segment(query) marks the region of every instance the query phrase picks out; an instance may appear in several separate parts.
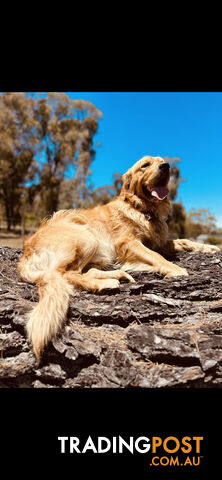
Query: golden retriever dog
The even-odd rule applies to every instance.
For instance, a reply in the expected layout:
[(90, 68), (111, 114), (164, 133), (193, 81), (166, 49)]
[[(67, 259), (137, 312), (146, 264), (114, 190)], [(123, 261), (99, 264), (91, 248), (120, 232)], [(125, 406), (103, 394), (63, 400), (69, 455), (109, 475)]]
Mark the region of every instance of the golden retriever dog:
[[(157, 272), (166, 277), (174, 277), (188, 274), (186, 269), (172, 263), (161, 255), (160, 251), (199, 251), (210, 253), (218, 251), (218, 247), (200, 244), (184, 239), (168, 240), (168, 229), (166, 221), (170, 210), (170, 202), (167, 197), (170, 174), (169, 164), (159, 157), (145, 156), (123, 175), (123, 183), (120, 195), (108, 204), (88, 209), (75, 210), (75, 209), (58, 211), (48, 220), (44, 220), (37, 232), (26, 241), (23, 255), (19, 263), (19, 270), (23, 280), (37, 284), (39, 291), (39, 302), (29, 315), (27, 330), (36, 357), (39, 361), (41, 353), (52, 337), (56, 335), (65, 321), (70, 297), (76, 289), (84, 289), (93, 292), (118, 288), (120, 279), (126, 279), (131, 282), (135, 281), (128, 272), (136, 271)], [(110, 271), (110, 267), (116, 268)]]

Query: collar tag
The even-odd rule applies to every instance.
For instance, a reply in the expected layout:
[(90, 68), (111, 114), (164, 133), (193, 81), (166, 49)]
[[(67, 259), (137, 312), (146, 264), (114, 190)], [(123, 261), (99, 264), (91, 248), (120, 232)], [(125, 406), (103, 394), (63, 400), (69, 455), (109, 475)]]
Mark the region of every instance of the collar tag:
[(150, 221), (152, 220), (152, 216), (150, 212), (149, 212), (145, 214), (147, 220)]

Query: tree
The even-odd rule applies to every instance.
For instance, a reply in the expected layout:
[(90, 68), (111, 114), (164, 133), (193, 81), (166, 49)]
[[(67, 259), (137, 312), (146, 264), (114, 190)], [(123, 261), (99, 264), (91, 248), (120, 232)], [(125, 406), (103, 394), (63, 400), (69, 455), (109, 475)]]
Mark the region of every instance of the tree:
[(209, 234), (213, 233), (216, 229), (216, 220), (214, 216), (212, 214), (209, 209), (203, 208), (198, 209), (192, 208), (188, 214), (187, 215), (186, 223), (185, 228), (186, 232), (186, 236), (196, 238), (198, 235), (203, 234)]
[(169, 185), (169, 196), (170, 200), (174, 201), (177, 195), (179, 186), (182, 181), (185, 181), (185, 179), (180, 177), (180, 170), (177, 164), (181, 162), (181, 159), (178, 157), (170, 157), (166, 156), (164, 157), (163, 157), (165, 161), (169, 163), (171, 167), (170, 172), (171, 173)]
[(102, 113), (92, 103), (85, 100), (72, 100), (64, 93), (52, 93), (32, 95), (21, 93), (6, 92), (0, 95), (0, 201), (4, 209), (10, 231), (12, 218), (20, 218), (25, 212), (34, 213), (42, 217), (52, 213), (58, 209), (59, 201), (64, 202), (64, 196), (69, 206), (80, 206), (86, 202), (89, 193), (88, 178), (91, 172), (90, 165), (94, 158), (95, 152), (93, 145), (94, 137), (98, 128), (98, 119), (102, 117)]
[(35, 151), (36, 139), (36, 134), (35, 130), (36, 124), (32, 114), (33, 110), (33, 102), (32, 98), (27, 98), (25, 93), (20, 93), (6, 92), (0, 96), (0, 200), (4, 207), (4, 210), (7, 220), (8, 231), (11, 229), (11, 224), (21, 215), (20, 211), (23, 199), (23, 184), (29, 180), (33, 179), (33, 172), (31, 168), (33, 161)]
[(114, 173), (113, 176), (113, 184), (111, 185), (107, 185), (100, 187), (97, 188), (93, 190), (93, 187), (91, 186), (92, 189), (90, 193), (90, 206), (94, 206), (108, 203), (109, 202), (119, 195), (122, 187), (122, 175), (119, 173)]
[(37, 158), (38, 164), (38, 181), (35, 188), (33, 186), (34, 194), (40, 195), (44, 215), (51, 214), (58, 209), (58, 206), (81, 206), (87, 199), (88, 193), (87, 180), (90, 173), (90, 165), (93, 160), (95, 155), (95, 151), (93, 147), (93, 140), (98, 128), (98, 119), (102, 117), (102, 113), (91, 102), (83, 100), (71, 100), (66, 94), (56, 93), (49, 93), (45, 97), (41, 97), (37, 100), (34, 112), (34, 117), (38, 124), (37, 130), (39, 138), (40, 150)]
[(186, 214), (183, 205), (179, 202), (173, 202), (172, 205), (170, 213), (168, 219), (168, 223), (169, 231), (171, 235), (177, 238), (183, 238), (185, 235), (185, 230)]

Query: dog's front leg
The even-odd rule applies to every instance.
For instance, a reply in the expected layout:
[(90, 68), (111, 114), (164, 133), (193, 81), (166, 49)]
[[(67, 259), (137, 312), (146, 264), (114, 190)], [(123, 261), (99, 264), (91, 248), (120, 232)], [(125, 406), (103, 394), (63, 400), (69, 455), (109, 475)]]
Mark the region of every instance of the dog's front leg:
[(214, 253), (220, 251), (220, 250), (217, 246), (198, 243), (199, 242), (195, 242), (185, 239), (177, 239), (173, 240), (168, 240), (165, 246), (164, 247), (164, 251), (171, 253), (175, 252), (186, 251), (194, 251), (192, 252), (199, 251), (205, 253)]
[(116, 242), (115, 246), (117, 254), (117, 259), (122, 265), (121, 269), (125, 270), (134, 271), (139, 271), (156, 272), (161, 274), (167, 277), (172, 277), (184, 275), (188, 275), (187, 270), (176, 265), (168, 261), (162, 256), (158, 253), (144, 246), (139, 240), (133, 239), (130, 240), (125, 238)]

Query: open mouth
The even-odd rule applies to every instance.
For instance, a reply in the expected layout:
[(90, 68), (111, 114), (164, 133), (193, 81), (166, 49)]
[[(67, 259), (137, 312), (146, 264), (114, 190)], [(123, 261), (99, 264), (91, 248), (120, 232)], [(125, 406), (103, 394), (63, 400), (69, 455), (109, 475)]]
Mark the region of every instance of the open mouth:
[(151, 191), (151, 196), (153, 196), (157, 198), (159, 200), (164, 200), (167, 196), (169, 192), (169, 190), (164, 186), (155, 186)]
[(147, 196), (152, 196), (155, 198), (156, 198), (161, 201), (165, 199), (167, 196), (169, 192), (168, 188), (166, 186), (160, 185), (153, 186), (152, 188), (149, 188), (145, 185), (143, 185), (143, 192), (147, 198)]
[(146, 197), (154, 197), (154, 199), (156, 199), (160, 201), (164, 200), (168, 195), (169, 194), (169, 190), (167, 187), (169, 179), (169, 170), (161, 171), (158, 176), (156, 182), (156, 184), (151, 187), (148, 185), (144, 184), (142, 188), (143, 188), (143, 192)]

